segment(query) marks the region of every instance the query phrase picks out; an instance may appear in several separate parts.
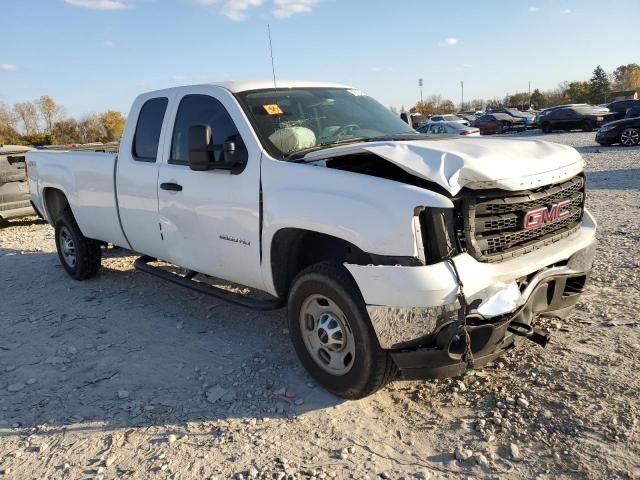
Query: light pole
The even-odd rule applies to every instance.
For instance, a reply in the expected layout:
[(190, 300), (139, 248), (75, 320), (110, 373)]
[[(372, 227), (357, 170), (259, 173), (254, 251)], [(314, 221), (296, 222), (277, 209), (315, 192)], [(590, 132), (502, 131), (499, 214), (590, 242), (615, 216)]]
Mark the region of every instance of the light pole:
[(420, 102), (422, 105), (423, 101), (423, 79), (421, 78), (418, 79), (418, 83), (420, 90)]
[(464, 83), (461, 79), (460, 85), (461, 83), (461, 104), (460, 109), (461, 111), (464, 110)]

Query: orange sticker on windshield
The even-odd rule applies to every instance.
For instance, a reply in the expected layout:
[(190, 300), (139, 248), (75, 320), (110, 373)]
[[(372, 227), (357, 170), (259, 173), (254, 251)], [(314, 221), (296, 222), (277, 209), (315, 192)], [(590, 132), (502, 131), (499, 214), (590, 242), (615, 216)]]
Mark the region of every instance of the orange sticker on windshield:
[(265, 111), (268, 115), (281, 115), (284, 113), (280, 107), (276, 104), (264, 104), (263, 107)]

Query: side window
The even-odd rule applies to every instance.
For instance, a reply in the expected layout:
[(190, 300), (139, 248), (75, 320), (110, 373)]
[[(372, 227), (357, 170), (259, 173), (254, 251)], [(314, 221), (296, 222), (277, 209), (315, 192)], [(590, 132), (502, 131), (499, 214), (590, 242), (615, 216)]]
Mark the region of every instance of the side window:
[(168, 102), (168, 98), (155, 98), (145, 102), (141, 108), (136, 127), (132, 150), (133, 158), (138, 161), (155, 162), (157, 155), (158, 147), (162, 125)]
[[(226, 142), (236, 142), (236, 148), (243, 146), (243, 142), (233, 121), (224, 106), (216, 99), (207, 95), (193, 94), (186, 96), (181, 100), (176, 117), (173, 135), (171, 153), (169, 163), (188, 164), (188, 132), (191, 125), (202, 124), (209, 125), (212, 133), (211, 145), (220, 145)], [(217, 159), (223, 152), (214, 152)]]

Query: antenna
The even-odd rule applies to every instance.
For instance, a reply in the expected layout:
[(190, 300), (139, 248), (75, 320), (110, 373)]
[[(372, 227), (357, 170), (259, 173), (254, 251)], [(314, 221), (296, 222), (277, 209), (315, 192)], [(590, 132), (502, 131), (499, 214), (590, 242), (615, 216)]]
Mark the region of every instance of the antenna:
[(268, 29), (268, 33), (269, 43), (271, 62), (272, 68), (272, 72), (274, 85), (274, 89), (277, 89), (276, 81), (276, 77), (274, 60), (271, 35), (270, 24), (267, 25)]

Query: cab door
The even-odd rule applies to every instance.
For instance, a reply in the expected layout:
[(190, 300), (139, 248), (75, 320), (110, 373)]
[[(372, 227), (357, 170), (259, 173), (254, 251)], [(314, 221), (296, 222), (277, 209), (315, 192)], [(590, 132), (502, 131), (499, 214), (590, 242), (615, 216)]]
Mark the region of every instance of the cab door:
[(159, 160), (163, 154), (163, 143), (164, 133), (169, 127), (166, 114), (170, 101), (169, 95), (139, 97), (133, 104), (129, 121), (136, 128), (128, 128), (123, 137), (121, 144), (132, 146), (128, 149), (123, 147), (118, 154), (116, 177), (116, 195), (120, 219), (125, 236), (131, 249), (140, 253), (163, 259), (164, 249), (158, 219), (158, 200), (157, 185)]
[[(159, 219), (166, 259), (179, 266), (259, 289), (264, 289), (260, 268), (260, 161), (261, 153), (235, 101), (227, 91), (213, 87), (203, 87), (203, 91), (193, 90), (177, 99), (172, 132), (168, 140), (164, 160), (159, 169), (158, 181)], [(204, 171), (192, 170), (189, 165), (188, 139), (189, 128), (194, 125), (209, 126), (211, 133), (210, 147), (215, 147), (230, 142), (235, 142), (236, 153), (247, 155), (247, 164), (240, 173), (214, 167), (223, 151), (211, 151), (212, 168)]]

